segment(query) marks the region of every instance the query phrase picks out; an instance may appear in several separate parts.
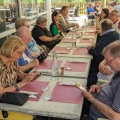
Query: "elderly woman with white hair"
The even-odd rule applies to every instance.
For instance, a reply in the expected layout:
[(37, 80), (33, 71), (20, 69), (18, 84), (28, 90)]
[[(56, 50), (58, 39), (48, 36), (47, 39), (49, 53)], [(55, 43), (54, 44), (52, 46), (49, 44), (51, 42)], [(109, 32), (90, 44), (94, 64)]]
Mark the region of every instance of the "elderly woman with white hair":
[(47, 19), (43, 16), (39, 16), (37, 20), (36, 19), (36, 24), (32, 30), (32, 35), (35, 40), (36, 41), (38, 45), (42, 45), (43, 44), (44, 45), (51, 50), (57, 43), (59, 43), (60, 40), (58, 39), (59, 37), (59, 35), (57, 35), (53, 37), (49, 31), (48, 31), (46, 27), (47, 21)]

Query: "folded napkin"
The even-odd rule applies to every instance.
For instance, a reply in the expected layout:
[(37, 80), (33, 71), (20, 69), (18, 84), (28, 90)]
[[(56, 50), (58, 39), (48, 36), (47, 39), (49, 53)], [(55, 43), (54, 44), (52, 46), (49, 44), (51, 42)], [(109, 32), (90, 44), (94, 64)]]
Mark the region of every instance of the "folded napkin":
[(26, 91), (20, 90), (19, 94), (20, 93), (24, 93), (29, 94), (29, 97), (31, 98), (35, 98), (40, 94), (37, 92)]
[(70, 85), (75, 86), (75, 83), (73, 82), (59, 82), (59, 85)]
[(56, 51), (56, 53), (61, 54), (68, 54), (68, 52), (66, 51)]
[(48, 69), (44, 70), (46, 69), (41, 69), (37, 70), (37, 73), (50, 73), (52, 71), (50, 70), (46, 70)]

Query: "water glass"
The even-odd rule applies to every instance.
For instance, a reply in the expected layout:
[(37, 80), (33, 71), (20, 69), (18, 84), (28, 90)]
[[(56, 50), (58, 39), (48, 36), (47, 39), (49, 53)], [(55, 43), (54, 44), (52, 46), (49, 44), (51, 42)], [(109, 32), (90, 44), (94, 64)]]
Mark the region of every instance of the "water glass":
[(70, 65), (70, 61), (69, 63), (68, 61), (66, 69), (69, 70), (73, 69), (72, 68), (71, 63)]
[(41, 89), (42, 91), (46, 91), (49, 90), (48, 84), (47, 86), (46, 83), (41, 83)]
[(44, 99), (47, 100), (51, 100), (52, 98), (52, 93), (48, 90), (49, 91), (45, 91), (44, 94)]

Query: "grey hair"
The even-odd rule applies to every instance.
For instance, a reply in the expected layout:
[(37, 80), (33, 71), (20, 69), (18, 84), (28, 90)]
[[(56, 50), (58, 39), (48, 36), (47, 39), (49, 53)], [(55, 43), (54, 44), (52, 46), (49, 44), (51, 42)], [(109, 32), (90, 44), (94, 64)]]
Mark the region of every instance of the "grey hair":
[(89, 7), (94, 6), (94, 3), (91, 3), (90, 2)]
[(43, 16), (39, 16), (36, 21), (36, 24), (39, 24), (47, 21), (47, 19)]
[(120, 54), (120, 40), (116, 40), (116, 41), (111, 43), (104, 48), (102, 52), (103, 56), (105, 53), (105, 52), (109, 50), (110, 51), (110, 55), (113, 57), (114, 57)]
[(113, 28), (113, 26), (112, 21), (108, 19), (104, 19), (104, 20), (101, 24), (101, 28), (104, 30), (109, 30)]
[(116, 13), (117, 16), (119, 16), (119, 14), (118, 10), (113, 10), (109, 13)]

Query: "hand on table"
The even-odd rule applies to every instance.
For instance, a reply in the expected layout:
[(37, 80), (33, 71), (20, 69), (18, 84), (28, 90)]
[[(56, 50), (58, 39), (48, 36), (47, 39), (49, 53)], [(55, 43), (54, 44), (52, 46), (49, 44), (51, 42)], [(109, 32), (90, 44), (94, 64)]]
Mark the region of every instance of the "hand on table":
[(95, 47), (95, 44), (94, 43), (92, 44), (86, 48), (88, 49), (86, 50), (89, 50), (93, 47)]
[(31, 54), (32, 58), (36, 58), (40, 55), (38, 53), (32, 52)]
[(34, 80), (34, 79), (36, 75), (36, 73), (30, 73), (26, 74), (24, 79), (22, 81), (26, 83), (28, 83)]
[(38, 59), (34, 59), (30, 64), (31, 64), (31, 68), (33, 68), (39, 66), (39, 62)]

